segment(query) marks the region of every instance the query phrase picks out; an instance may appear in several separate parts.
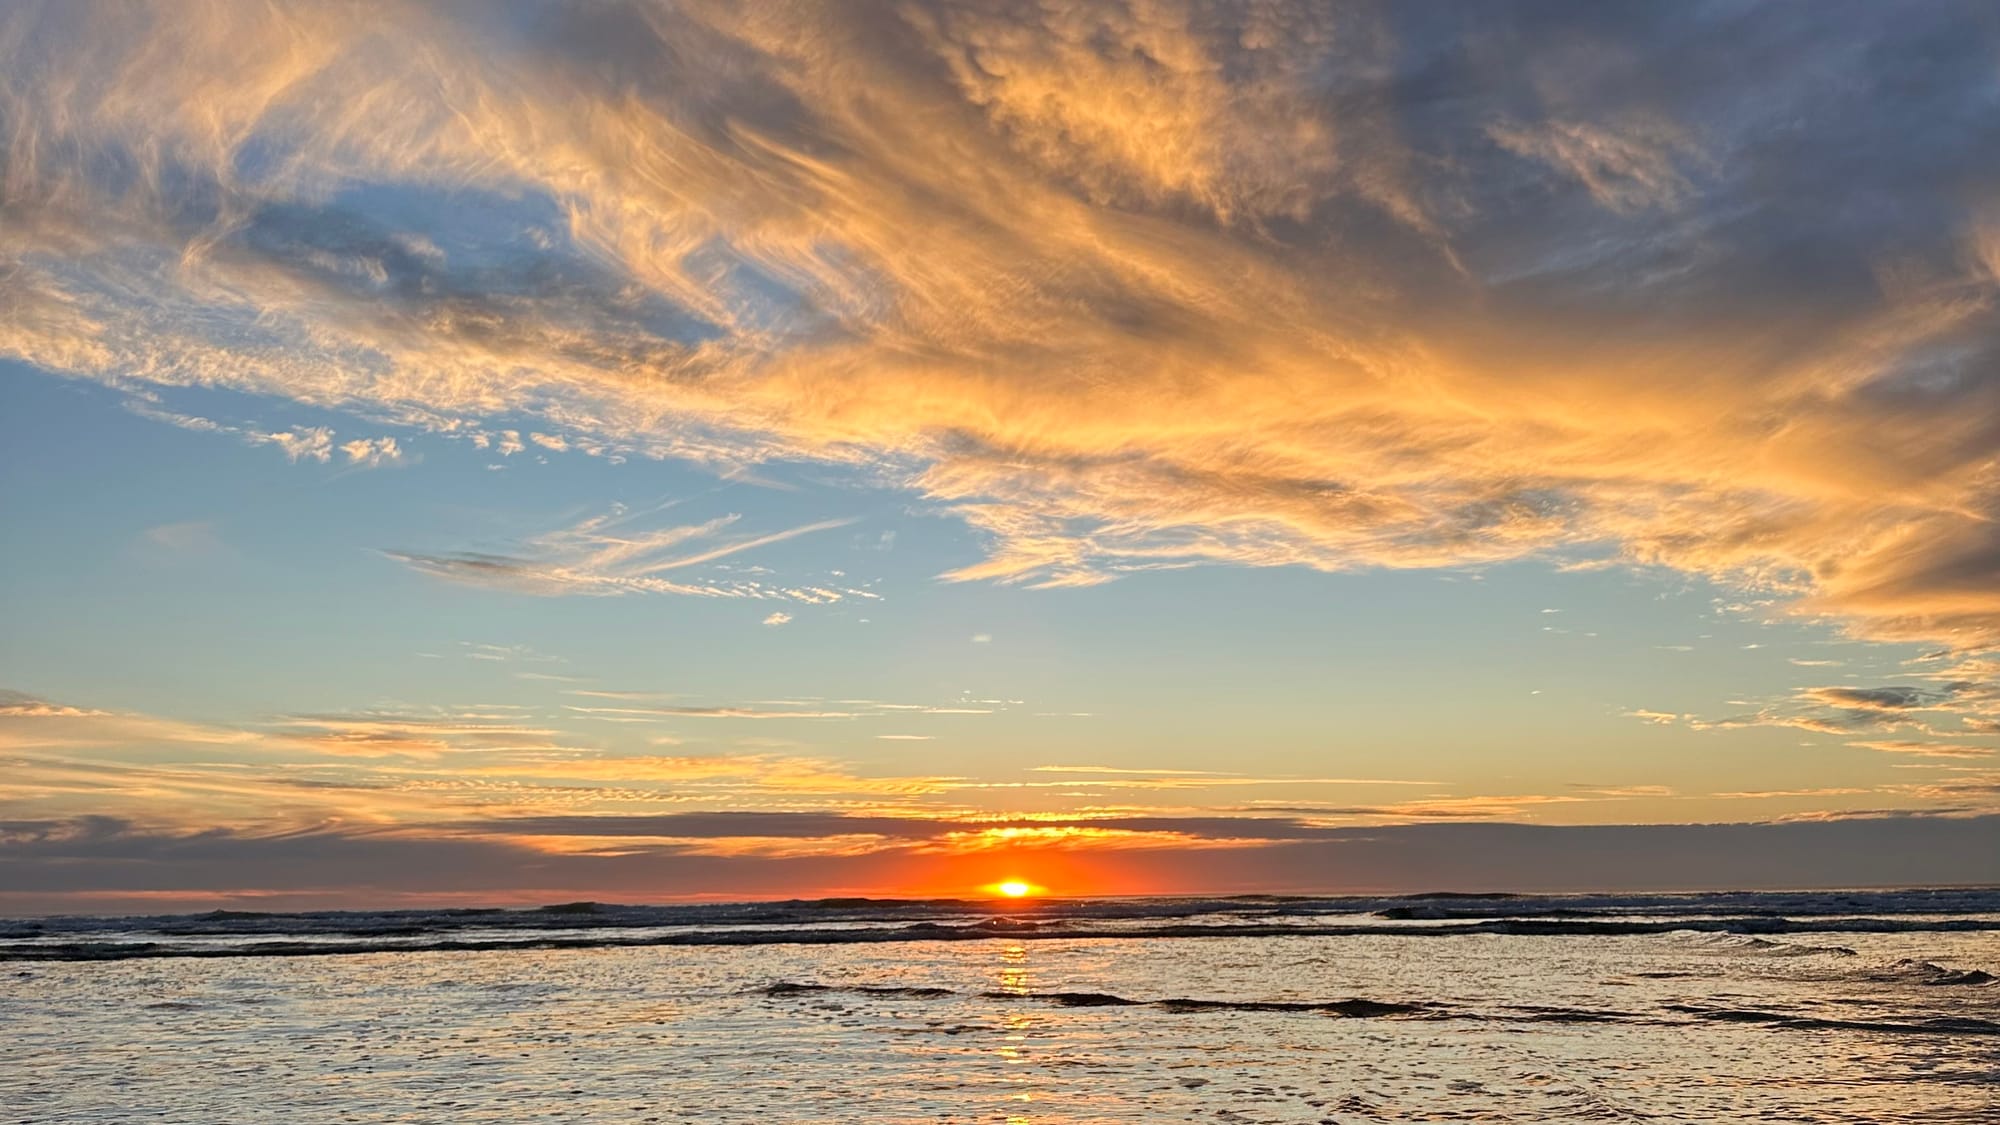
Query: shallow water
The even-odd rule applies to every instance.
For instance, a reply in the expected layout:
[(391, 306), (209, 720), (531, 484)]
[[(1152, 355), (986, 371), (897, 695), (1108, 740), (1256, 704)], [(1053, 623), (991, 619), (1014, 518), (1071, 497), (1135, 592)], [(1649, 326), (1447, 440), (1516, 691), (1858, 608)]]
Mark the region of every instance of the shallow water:
[(1776, 937), (1717, 932), (1380, 934), (1186, 937), (1037, 936), (837, 943), (370, 952), (347, 955), (0, 962), (0, 1120), (27, 1122), (973, 1121), (1016, 1122), (1732, 1121), (1981, 1122), (2000, 1120), (2000, 984), (2000, 933), (1991, 928), (1799, 931)]

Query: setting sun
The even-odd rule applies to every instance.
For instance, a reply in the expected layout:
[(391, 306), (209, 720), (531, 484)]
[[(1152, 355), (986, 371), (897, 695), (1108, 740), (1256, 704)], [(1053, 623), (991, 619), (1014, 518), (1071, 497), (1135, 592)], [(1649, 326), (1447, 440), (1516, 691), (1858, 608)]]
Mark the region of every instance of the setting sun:
[(1030, 885), (1024, 882), (1016, 880), (1010, 880), (999, 883), (997, 889), (1004, 897), (1019, 898), (1029, 895), (1032, 889)]

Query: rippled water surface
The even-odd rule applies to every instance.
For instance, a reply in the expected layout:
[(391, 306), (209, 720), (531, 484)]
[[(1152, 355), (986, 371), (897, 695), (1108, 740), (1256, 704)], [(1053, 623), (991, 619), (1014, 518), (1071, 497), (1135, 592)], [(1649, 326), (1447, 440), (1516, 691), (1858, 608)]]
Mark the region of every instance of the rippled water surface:
[(942, 940), (387, 951), (333, 956), (173, 957), (0, 961), (0, 1120), (27, 1122), (745, 1121), (1242, 1122), (1505, 1121), (2000, 1122), (2000, 984), (2000, 916), (1980, 915), (1925, 928), (1794, 930), (1777, 937), (1679, 928), (1653, 933), (1400, 932), (1221, 936), (966, 936)]

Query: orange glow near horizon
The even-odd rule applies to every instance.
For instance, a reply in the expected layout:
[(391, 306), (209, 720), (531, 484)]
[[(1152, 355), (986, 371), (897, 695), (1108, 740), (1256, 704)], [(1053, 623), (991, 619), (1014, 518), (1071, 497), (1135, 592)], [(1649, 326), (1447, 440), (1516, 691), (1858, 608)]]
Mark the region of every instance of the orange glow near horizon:
[(991, 886), (990, 890), (1005, 898), (1016, 899), (1026, 898), (1039, 893), (1042, 889), (1020, 879), (1007, 879)]

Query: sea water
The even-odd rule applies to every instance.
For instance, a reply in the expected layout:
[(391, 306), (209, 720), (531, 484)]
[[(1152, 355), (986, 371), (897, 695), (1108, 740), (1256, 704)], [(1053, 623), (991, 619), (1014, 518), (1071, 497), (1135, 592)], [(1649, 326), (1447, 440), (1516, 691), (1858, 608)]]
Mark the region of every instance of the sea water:
[(2000, 1109), (2000, 894), (1957, 891), (1854, 894), (1527, 898), (1134, 900), (1016, 905), (839, 902), (679, 907), (568, 906), (557, 910), (63, 919), (0, 923), (0, 1122), (57, 1122), (1152, 1122), (1609, 1121), (1996, 1122)]

